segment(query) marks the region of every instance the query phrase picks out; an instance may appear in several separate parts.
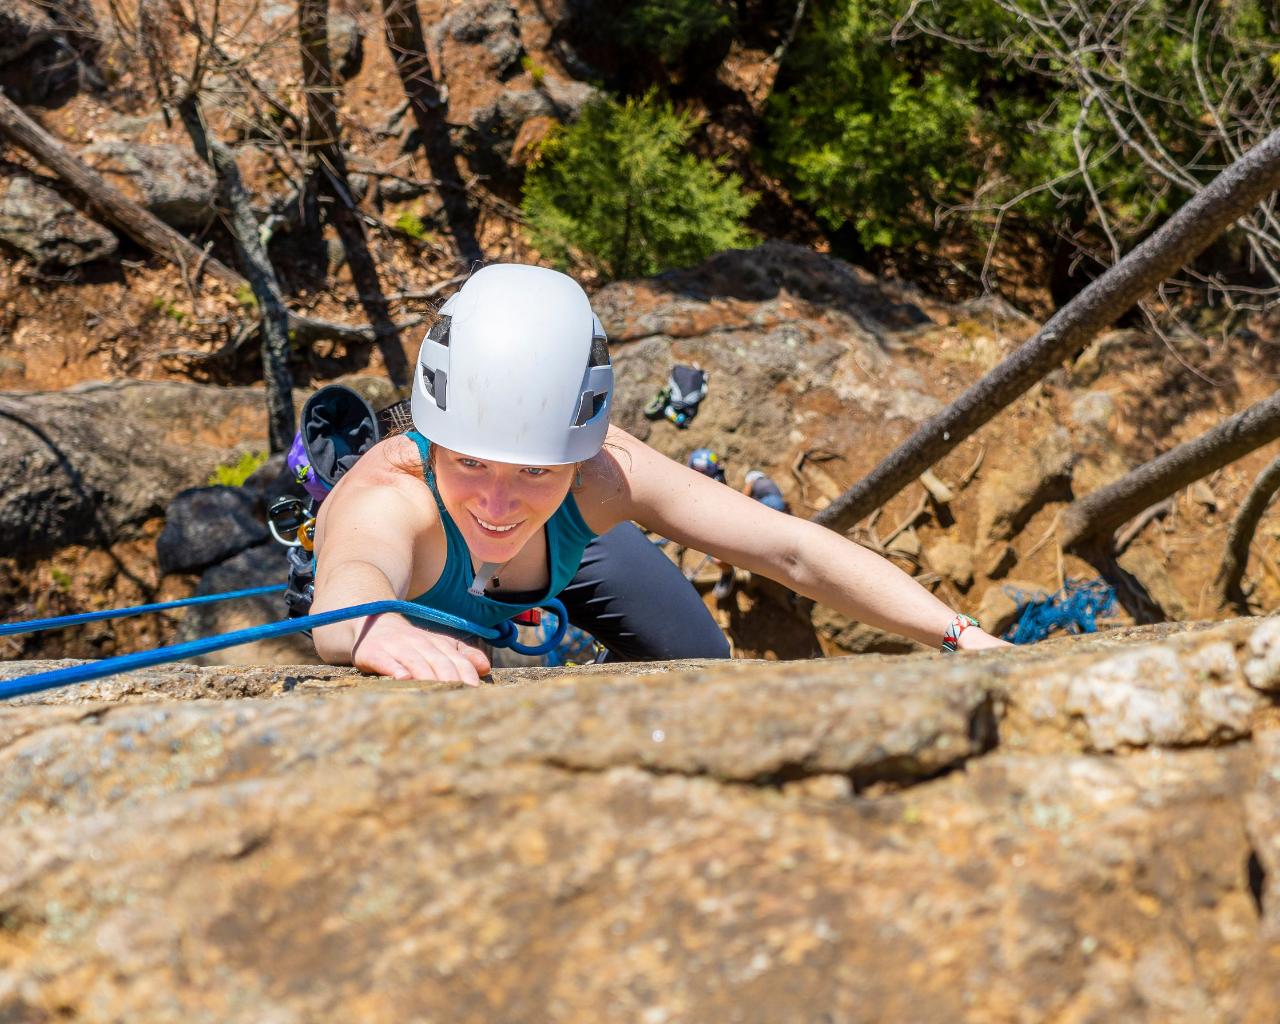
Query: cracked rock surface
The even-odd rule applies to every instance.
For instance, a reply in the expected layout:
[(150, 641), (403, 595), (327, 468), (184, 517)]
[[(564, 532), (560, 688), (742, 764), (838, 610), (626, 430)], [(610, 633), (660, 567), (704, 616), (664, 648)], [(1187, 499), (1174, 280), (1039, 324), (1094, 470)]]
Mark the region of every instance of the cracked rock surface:
[[(1280, 642), (1273, 618), (1178, 630), (1162, 627), (1049, 643), (1010, 655), (866, 657), (786, 663), (676, 663), (569, 670), (506, 670), (481, 689), (367, 679), (349, 669), (168, 666), (0, 705), (0, 1021), (743, 1021), (1275, 1021), (1280, 1003), (1280, 712), (1274, 679)], [(0, 677), (48, 666), (1, 664)]]

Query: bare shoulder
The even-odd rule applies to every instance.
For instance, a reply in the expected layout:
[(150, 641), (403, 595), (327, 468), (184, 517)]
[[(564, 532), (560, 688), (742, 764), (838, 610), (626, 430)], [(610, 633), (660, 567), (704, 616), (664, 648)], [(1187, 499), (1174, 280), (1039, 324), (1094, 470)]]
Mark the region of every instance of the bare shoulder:
[(403, 434), (381, 441), (362, 456), (352, 468), (345, 473), (321, 507), (318, 519), (319, 541), (328, 533), (353, 527), (364, 531), (384, 527), (413, 534), (432, 527), (438, 520), (434, 497), (424, 478), (421, 458), (414, 442)]
[(655, 475), (661, 476), (667, 466), (676, 467), (674, 463), (634, 436), (616, 425), (611, 425), (600, 452), (582, 466), (581, 483), (574, 493), (585, 520), (598, 533), (635, 516), (633, 505), (635, 496), (644, 491)]

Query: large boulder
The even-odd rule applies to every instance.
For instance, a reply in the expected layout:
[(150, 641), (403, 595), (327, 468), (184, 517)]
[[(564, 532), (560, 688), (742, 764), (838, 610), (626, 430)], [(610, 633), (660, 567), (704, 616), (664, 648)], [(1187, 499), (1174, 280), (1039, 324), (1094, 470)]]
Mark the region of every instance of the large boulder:
[(256, 545), (264, 543), (269, 537), (267, 529), (256, 516), (261, 502), (256, 494), (244, 488), (218, 485), (192, 488), (182, 491), (169, 503), (165, 513), (165, 525), (156, 543), (157, 561), (162, 574), (198, 572)]
[(116, 237), (108, 230), (83, 215), (52, 190), (35, 182), (30, 178), (19, 175), (0, 179), (0, 241), (16, 249), (42, 268), (74, 267), (113, 255), (117, 247)]
[(178, 228), (195, 228), (205, 225), (215, 214), (216, 181), (212, 172), (189, 148), (171, 144), (147, 145), (121, 141), (94, 142), (80, 151), (81, 158), (114, 186), (162, 220)]
[[(1020, 1021), (1271, 1022), (1280, 985), (1280, 738), (1273, 698), (1249, 685), (1280, 640), (1271, 620), (1242, 620), (1178, 633), (1163, 627), (983, 655), (874, 657), (777, 664), (703, 663), (508, 671), (483, 688), (377, 680), (325, 666), (154, 669), (10, 702), (0, 713), (0, 874), (6, 944), (0, 1004), (12, 1020), (393, 1020), (506, 1021)], [(39, 667), (0, 665), (0, 677)]]
[(83, 69), (78, 54), (49, 13), (51, 6), (24, 0), (0, 0), (0, 87), (10, 99), (19, 104), (49, 102), (73, 93), (79, 88)]
[(265, 431), (264, 401), (260, 389), (211, 387), (185, 383), (129, 381), (87, 384), (53, 393), (0, 393), (0, 553), (36, 557), (77, 542), (101, 547), (135, 535), (144, 521), (162, 514), (172, 495), (184, 488), (203, 483), (227, 455), (227, 434), (238, 439), (258, 429)]
[(520, 181), (519, 164), (526, 159), (533, 136), (543, 132), (551, 123), (572, 121), (595, 92), (591, 86), (564, 78), (551, 68), (524, 68), (529, 63), (522, 38), (519, 12), (506, 0), (468, 0), (449, 11), (433, 30), (432, 37), (438, 67), (448, 91), (448, 115), (454, 141), (474, 169), (508, 185)]

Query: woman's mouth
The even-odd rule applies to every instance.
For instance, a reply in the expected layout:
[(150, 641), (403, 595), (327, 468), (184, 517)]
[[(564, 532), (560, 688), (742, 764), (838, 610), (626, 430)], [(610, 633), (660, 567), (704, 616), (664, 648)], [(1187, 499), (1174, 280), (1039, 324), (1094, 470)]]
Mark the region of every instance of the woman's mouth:
[(492, 523), (482, 519), (473, 512), (471, 514), (474, 521), (479, 525), (483, 532), (495, 536), (501, 536), (509, 533), (518, 527), (523, 521), (505, 525)]

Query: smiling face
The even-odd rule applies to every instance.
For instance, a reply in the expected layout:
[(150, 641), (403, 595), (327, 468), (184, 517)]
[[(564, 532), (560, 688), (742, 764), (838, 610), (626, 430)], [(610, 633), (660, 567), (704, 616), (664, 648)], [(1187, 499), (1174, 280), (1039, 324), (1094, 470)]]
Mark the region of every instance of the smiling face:
[(567, 495), (575, 470), (574, 464), (546, 467), (517, 465), (479, 460), (439, 446), (434, 446), (434, 471), (440, 498), (459, 529), (472, 555), (482, 562), (504, 563), (512, 559), (552, 516)]

